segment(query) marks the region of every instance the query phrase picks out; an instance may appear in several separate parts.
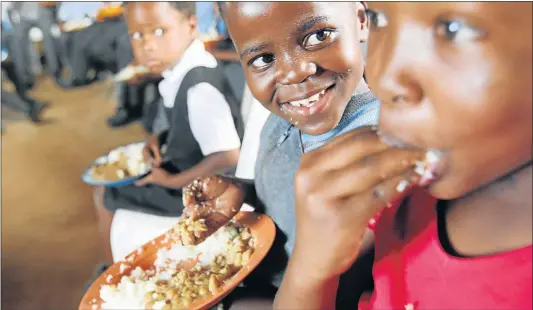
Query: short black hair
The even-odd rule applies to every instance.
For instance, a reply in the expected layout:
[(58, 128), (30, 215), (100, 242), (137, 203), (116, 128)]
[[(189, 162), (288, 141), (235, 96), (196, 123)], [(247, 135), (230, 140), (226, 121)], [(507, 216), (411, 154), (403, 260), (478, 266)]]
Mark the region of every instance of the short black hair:
[[(214, 3), (216, 3), (219, 14), (222, 18), (223, 20), (223, 5), (228, 1), (217, 1)], [(365, 10), (367, 8), (367, 4), (366, 1), (359, 1), (365, 6)]]
[[(182, 1), (184, 2), (178, 1), (168, 1), (169, 5), (170, 5), (185, 16), (185, 17), (190, 18), (188, 17), (196, 16), (196, 2), (190, 2)], [(135, 1), (132, 2), (128, 1), (124, 1), (122, 6), (125, 6), (131, 3), (135, 3)]]

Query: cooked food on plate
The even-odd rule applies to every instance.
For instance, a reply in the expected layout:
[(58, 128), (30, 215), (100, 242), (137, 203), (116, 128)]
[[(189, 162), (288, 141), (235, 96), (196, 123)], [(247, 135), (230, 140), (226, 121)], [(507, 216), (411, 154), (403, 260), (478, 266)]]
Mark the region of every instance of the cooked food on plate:
[(135, 77), (135, 76), (142, 75), (146, 74), (150, 72), (148, 68), (144, 66), (134, 66), (130, 65), (123, 69), (115, 76), (115, 80), (118, 81), (126, 81), (131, 79)]
[(107, 278), (108, 285), (102, 285), (100, 291), (100, 297), (103, 301), (100, 309), (186, 309), (196, 302), (206, 299), (217, 293), (224, 284), (228, 280), (246, 265), (254, 251), (255, 241), (249, 229), (243, 226), (234, 220), (222, 227), (198, 245), (183, 245), (174, 239), (177, 231), (181, 231), (181, 235), (186, 234), (183, 229), (194, 235), (194, 231), (206, 229), (203, 219), (189, 219), (187, 225), (177, 224), (175, 228), (167, 233), (161, 242), (168, 245), (159, 249), (155, 263), (147, 268), (132, 267), (133, 259), (128, 259), (120, 266), (121, 276), (120, 280), (111, 277)]
[(125, 146), (112, 151), (105, 157), (92, 166), (90, 170), (90, 174), (93, 179), (101, 181), (115, 181), (144, 174), (148, 172), (150, 168), (150, 165), (144, 161), (142, 152), (144, 145), (142, 143)]

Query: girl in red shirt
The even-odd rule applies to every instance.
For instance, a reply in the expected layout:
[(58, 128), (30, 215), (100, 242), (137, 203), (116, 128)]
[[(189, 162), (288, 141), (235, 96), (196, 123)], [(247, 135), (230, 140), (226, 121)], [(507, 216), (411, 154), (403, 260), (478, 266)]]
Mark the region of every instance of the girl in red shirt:
[[(371, 28), (366, 76), (381, 104), (379, 135), (373, 128), (360, 129), (342, 136), (324, 147), (305, 154), (295, 180), (297, 219), (296, 244), (275, 303), (276, 309), (333, 309), (339, 277), (363, 253), (375, 247), (375, 256), (373, 269), (374, 289), (352, 308), (374, 309), (532, 309), (532, 122), (533, 95), (532, 2), (478, 2), (398, 3), (370, 2), (367, 14)], [(436, 150), (439, 160), (421, 175), (413, 171), (428, 149)], [(375, 224), (375, 234), (366, 228), (369, 222)]]

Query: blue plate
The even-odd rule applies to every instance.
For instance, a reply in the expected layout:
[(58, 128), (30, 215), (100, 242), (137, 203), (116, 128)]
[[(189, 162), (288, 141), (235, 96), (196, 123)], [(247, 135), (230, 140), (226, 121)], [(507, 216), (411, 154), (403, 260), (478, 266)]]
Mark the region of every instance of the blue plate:
[[(146, 172), (139, 175), (118, 180), (112, 181), (107, 181), (97, 180), (92, 177), (90, 172), (93, 166), (104, 163), (108, 160), (109, 153), (95, 160), (85, 171), (82, 176), (82, 180), (86, 183), (90, 185), (96, 186), (115, 187), (121, 187), (131, 185), (136, 181), (142, 178), (147, 175), (152, 171), (150, 167)], [(129, 146), (133, 146), (141, 144), (144, 145), (144, 142), (137, 143), (133, 143), (129, 145), (123, 146), (114, 150), (119, 150), (128, 148)]]

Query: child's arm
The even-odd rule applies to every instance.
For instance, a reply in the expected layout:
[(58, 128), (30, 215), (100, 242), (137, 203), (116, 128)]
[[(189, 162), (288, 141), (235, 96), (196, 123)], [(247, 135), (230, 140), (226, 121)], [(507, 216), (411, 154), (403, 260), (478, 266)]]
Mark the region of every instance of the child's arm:
[(398, 184), (404, 180), (416, 185), (420, 177), (414, 172), (413, 165), (424, 157), (424, 151), (391, 148), (382, 143), (375, 132), (365, 127), (340, 136), (323, 147), (305, 154), (302, 158), (300, 166), (295, 178), (296, 214), (296, 240), (286, 273), (275, 300), (275, 309), (334, 309), (340, 275), (347, 271), (353, 264), (356, 259), (372, 242), (372, 235), (368, 229), (369, 223), (387, 203), (398, 199), (406, 193), (397, 191)]
[(161, 154), (160, 150), (162, 141), (164, 141), (168, 133), (168, 129), (155, 135), (150, 136), (146, 141), (143, 150), (143, 156), (146, 162), (151, 162), (154, 167), (159, 167), (162, 161)]
[[(274, 309), (335, 309), (336, 299), (339, 284), (340, 274), (324, 279), (313, 279), (302, 275), (308, 274), (315, 270), (306, 271), (301, 268), (297, 260), (291, 259), (287, 267), (282, 284), (277, 294), (274, 305)], [(367, 230), (364, 235), (356, 259), (366, 254), (372, 248), (374, 241), (374, 235), (372, 231)]]
[(201, 150), (205, 157), (196, 165), (175, 175), (171, 175), (162, 169), (153, 169), (149, 175), (136, 184), (140, 185), (152, 183), (171, 188), (180, 188), (184, 187), (196, 179), (206, 177), (217, 174), (223, 169), (236, 167), (238, 162), (240, 151), (240, 139), (236, 129), (231, 110), (223, 94), (213, 86), (207, 83), (201, 83), (189, 88), (187, 98), (188, 112), (190, 129)]
[(239, 136), (237, 132), (229, 104), (224, 96), (218, 89), (207, 83), (201, 83), (191, 87), (188, 91), (187, 100), (190, 129), (201, 150), (205, 157), (202, 161), (193, 167), (172, 177), (170, 187), (179, 188), (186, 186), (195, 179), (205, 177), (219, 173), (223, 169), (236, 167), (238, 162), (241, 144)]
[(184, 187), (196, 179), (205, 177), (216, 174), (224, 169), (236, 167), (239, 157), (239, 149), (235, 149), (228, 151), (220, 152), (209, 155), (196, 165), (189, 169), (174, 175), (170, 175), (168, 183), (164, 185), (171, 188), (182, 188)]

